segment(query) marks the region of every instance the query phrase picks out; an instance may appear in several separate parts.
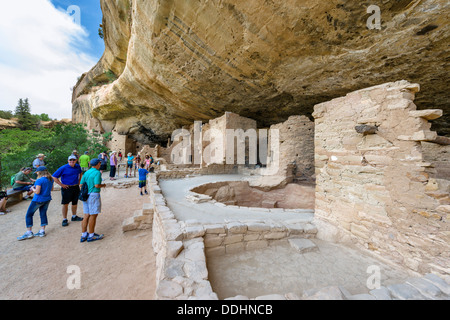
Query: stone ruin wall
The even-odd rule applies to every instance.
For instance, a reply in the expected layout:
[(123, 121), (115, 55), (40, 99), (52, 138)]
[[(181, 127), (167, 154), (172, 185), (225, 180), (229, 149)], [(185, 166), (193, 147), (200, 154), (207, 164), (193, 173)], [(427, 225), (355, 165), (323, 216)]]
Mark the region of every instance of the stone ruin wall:
[(270, 126), (270, 130), (278, 130), (279, 138), (279, 167), (277, 175), (285, 178), (284, 183), (301, 182), (314, 182), (314, 122), (308, 119), (308, 117), (296, 115), (290, 117), (284, 122)]
[[(316, 105), (313, 115), (315, 119), (315, 151), (316, 187), (315, 220), (319, 230), (318, 238), (344, 242), (351, 241), (372, 251), (378, 255), (422, 273), (429, 272), (448, 273), (450, 247), (448, 222), (449, 216), (449, 192), (448, 175), (437, 177), (442, 172), (448, 172), (448, 145), (440, 145), (433, 142), (446, 140), (430, 130), (431, 124), (427, 121), (441, 116), (442, 110), (427, 110), (417, 111), (413, 100), (420, 86), (401, 81), (360, 90), (330, 101)], [(378, 129), (359, 134), (354, 127), (362, 125)], [(433, 154), (432, 149), (440, 151)]]

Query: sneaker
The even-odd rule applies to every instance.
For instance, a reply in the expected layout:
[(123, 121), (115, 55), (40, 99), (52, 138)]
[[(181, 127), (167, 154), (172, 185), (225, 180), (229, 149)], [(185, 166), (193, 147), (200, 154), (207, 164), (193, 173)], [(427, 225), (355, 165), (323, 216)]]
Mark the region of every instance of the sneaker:
[(87, 242), (90, 242), (103, 239), (104, 235), (103, 234), (99, 235), (95, 233), (94, 234), (92, 237), (88, 237), (87, 240)]
[(78, 216), (73, 217), (72, 215), (71, 221), (81, 221), (84, 219)]
[(69, 220), (65, 219), (62, 221), (62, 225), (63, 227), (68, 226), (68, 221)]
[(84, 236), (85, 237), (81, 236), (80, 241), (81, 243), (87, 241), (88, 237), (88, 235)]
[(143, 194), (144, 193), (140, 192), (140, 195), (143, 196)]
[(5, 212), (0, 212), (0, 215), (5, 215), (7, 213)]
[(17, 237), (17, 240), (21, 241), (22, 240), (30, 239), (34, 237), (34, 235), (31, 231), (31, 233), (26, 232), (25, 234), (19, 237)]
[(146, 191), (145, 189), (145, 194), (148, 195), (147, 189)]
[(34, 235), (35, 236), (41, 237), (45, 237), (45, 235), (46, 235), (44, 230), (40, 230), (39, 232)]

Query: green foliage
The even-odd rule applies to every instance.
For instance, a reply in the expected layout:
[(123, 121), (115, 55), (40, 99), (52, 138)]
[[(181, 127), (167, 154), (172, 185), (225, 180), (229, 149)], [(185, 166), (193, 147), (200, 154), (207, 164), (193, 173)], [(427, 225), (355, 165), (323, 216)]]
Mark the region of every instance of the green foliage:
[(99, 25), (98, 34), (101, 39), (104, 39), (104, 35), (103, 26), (102, 24)]
[(19, 99), (18, 105), (16, 107), (15, 111), (15, 115), (18, 119), (18, 121), (23, 131), (24, 130), (36, 130), (39, 128), (40, 122), (39, 116), (33, 115), (31, 113), (31, 108), (29, 104), (28, 98), (24, 99)]
[(116, 79), (117, 81), (117, 77), (112, 70), (108, 69), (110, 70), (108, 70), (104, 72), (106, 77), (107, 77), (108, 81), (108, 83), (111, 83), (115, 81)]
[(3, 186), (7, 186), (10, 176), (18, 172), (22, 167), (31, 166), (33, 161), (40, 152), (46, 155), (45, 161), (47, 167), (52, 174), (55, 171), (61, 166), (67, 163), (68, 157), (75, 148), (81, 154), (88, 150), (91, 157), (97, 157), (99, 153), (105, 149), (106, 142), (111, 140), (111, 133), (101, 135), (97, 133), (88, 131), (83, 124), (60, 124), (51, 129), (42, 129), (38, 131), (13, 129), (9, 129), (0, 131), (0, 182)]
[(41, 121), (49, 121), (53, 120), (49, 117), (49, 115), (45, 113), (41, 113), (43, 114), (37, 115), (39, 117)]
[(0, 118), (5, 119), (10, 119), (14, 117), (14, 115), (12, 111), (8, 110), (9, 111), (0, 110)]

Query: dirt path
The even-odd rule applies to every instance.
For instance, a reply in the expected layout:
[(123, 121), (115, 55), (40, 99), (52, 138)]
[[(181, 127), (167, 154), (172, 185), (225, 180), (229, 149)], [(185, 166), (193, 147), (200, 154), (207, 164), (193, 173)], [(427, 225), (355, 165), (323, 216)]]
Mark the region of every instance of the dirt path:
[[(47, 236), (43, 238), (35, 238), (18, 242), (16, 238), (25, 232), (25, 214), (30, 202), (25, 200), (8, 208), (13, 212), (0, 217), (0, 299), (153, 299), (155, 290), (155, 256), (151, 245), (152, 237), (151, 230), (134, 231), (123, 233), (121, 229), (122, 221), (126, 218), (132, 216), (135, 210), (141, 209), (147, 198), (140, 196), (136, 185), (125, 189), (117, 189), (110, 187), (102, 190), (102, 212), (97, 221), (96, 232), (106, 234), (103, 240), (90, 243), (80, 243), (81, 222), (69, 222), (69, 227), (61, 227), (61, 191), (54, 191), (48, 213), (49, 224), (46, 230)], [(69, 289), (67, 283), (73, 286), (77, 267), (80, 275), (80, 289)], [(35, 212), (33, 232), (38, 232), (40, 223), (39, 212)], [(82, 205), (80, 201), (77, 214), (82, 217)]]

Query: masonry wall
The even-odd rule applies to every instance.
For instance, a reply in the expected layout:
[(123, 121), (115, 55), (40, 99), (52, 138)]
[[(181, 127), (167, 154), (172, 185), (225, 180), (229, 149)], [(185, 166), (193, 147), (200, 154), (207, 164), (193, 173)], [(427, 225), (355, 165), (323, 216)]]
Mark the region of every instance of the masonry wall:
[(270, 130), (278, 130), (279, 138), (279, 165), (277, 175), (285, 177), (287, 183), (304, 181), (313, 182), (315, 173), (314, 166), (314, 123), (305, 116), (291, 116), (284, 122), (270, 126)]
[[(316, 184), (315, 222), (319, 230), (318, 237), (323, 239), (355, 243), (383, 257), (422, 273), (430, 271), (446, 274), (450, 263), (449, 229), (448, 225), (449, 207), (438, 198), (426, 194), (430, 189), (445, 194), (445, 184), (436, 184), (431, 175), (436, 173), (433, 163), (425, 160), (422, 143), (436, 141), (436, 133), (431, 131), (428, 119), (434, 119), (443, 113), (439, 110), (416, 111), (413, 99), (420, 86), (401, 81), (360, 90), (339, 98), (315, 106), (313, 115), (315, 119), (315, 150)], [(365, 129), (378, 128), (373, 132), (358, 133), (354, 127), (366, 125)]]

